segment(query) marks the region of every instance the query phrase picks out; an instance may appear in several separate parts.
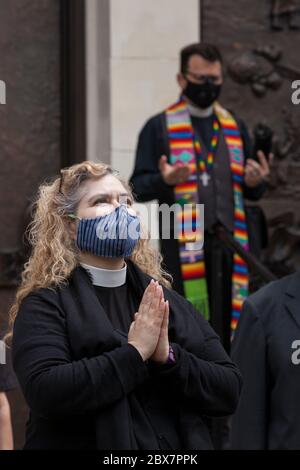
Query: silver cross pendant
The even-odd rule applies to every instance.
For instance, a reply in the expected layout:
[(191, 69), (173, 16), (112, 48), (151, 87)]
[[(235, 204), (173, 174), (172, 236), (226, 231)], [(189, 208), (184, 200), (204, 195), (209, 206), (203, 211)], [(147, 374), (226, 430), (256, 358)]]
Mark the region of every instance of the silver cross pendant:
[(203, 172), (200, 177), (200, 178), (202, 182), (203, 186), (207, 187), (210, 180), (210, 176), (207, 172)]

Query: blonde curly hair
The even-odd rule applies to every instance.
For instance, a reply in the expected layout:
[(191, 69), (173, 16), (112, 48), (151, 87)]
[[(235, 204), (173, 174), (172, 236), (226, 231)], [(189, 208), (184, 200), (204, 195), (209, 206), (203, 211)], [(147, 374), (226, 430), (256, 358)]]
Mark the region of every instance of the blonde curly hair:
[[(88, 180), (95, 180), (103, 177), (108, 174), (115, 176), (124, 186), (128, 192), (132, 195), (131, 187), (107, 164), (84, 161), (68, 168), (61, 170), (61, 177), (55, 178), (52, 182), (42, 184), (39, 188), (37, 199), (33, 206), (34, 212), (33, 221), (29, 224), (26, 234), (32, 248), (31, 255), (27, 263), (25, 263), (20, 285), (17, 291), (15, 301), (9, 310), (9, 318), (10, 332), (7, 337), (11, 336), (12, 328), (20, 306), (23, 300), (31, 291), (41, 288), (53, 289), (59, 286), (67, 285), (69, 276), (79, 263), (79, 251), (70, 233), (70, 219), (66, 214), (75, 213), (82, 196), (82, 183)], [(141, 224), (143, 235), (136, 246), (130, 258), (140, 269), (167, 287), (171, 288), (172, 277), (161, 267), (162, 255), (149, 244), (149, 237), (145, 237), (145, 230)]]

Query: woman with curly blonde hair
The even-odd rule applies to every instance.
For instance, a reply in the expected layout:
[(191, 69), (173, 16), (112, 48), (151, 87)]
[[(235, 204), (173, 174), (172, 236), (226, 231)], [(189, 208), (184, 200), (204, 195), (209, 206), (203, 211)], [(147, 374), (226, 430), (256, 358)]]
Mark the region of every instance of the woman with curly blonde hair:
[(61, 177), (40, 186), (33, 220), (29, 228), (29, 239), (32, 245), (31, 257), (25, 266), (20, 287), (10, 313), (13, 330), (12, 348), (14, 369), (30, 409), (30, 418), (27, 424), (25, 449), (205, 449), (212, 447), (205, 417), (228, 415), (235, 410), (240, 390), (240, 376), (235, 366), (227, 356), (214, 332), (198, 311), (187, 301), (171, 289), (171, 277), (161, 268), (161, 255), (150, 246), (139, 219), (132, 206), (133, 198), (129, 187), (108, 165), (86, 161), (61, 171)]

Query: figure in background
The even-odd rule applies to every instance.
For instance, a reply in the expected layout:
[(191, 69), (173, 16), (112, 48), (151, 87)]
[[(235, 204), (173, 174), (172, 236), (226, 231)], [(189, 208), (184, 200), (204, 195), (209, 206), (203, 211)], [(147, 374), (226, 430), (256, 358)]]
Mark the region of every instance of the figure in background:
[[(244, 207), (244, 198), (257, 201), (264, 193), (269, 172), (269, 165), (266, 156), (261, 152), (253, 156), (251, 143), (245, 124), (234, 114), (225, 109), (217, 102), (223, 83), (222, 56), (214, 45), (199, 43), (186, 46), (180, 53), (180, 71), (176, 77), (181, 91), (179, 100), (164, 111), (148, 120), (139, 134), (134, 171), (130, 179), (136, 198), (140, 202), (158, 199), (159, 204), (167, 203), (170, 207), (176, 202), (182, 205), (200, 203), (205, 205), (204, 222), (204, 250), (186, 250), (185, 241), (172, 236), (167, 239), (162, 238), (164, 220), (159, 219), (160, 245), (166, 269), (172, 274), (174, 280), (173, 287), (184, 296), (209, 320), (228, 352), (230, 348), (230, 338), (236, 327), (243, 302), (248, 292), (248, 270), (244, 261), (237, 255), (231, 253), (215, 235), (215, 224), (221, 224), (248, 250), (248, 235)], [(173, 224), (171, 235), (177, 229), (183, 228)], [(186, 218), (182, 226), (187, 226), (192, 222)]]
[(300, 271), (294, 274), (287, 276), (264, 287), (249, 297), (244, 304), (243, 311), (232, 346), (232, 357), (238, 365), (242, 374), (244, 382), (241, 396), (237, 411), (233, 418), (232, 425), (231, 448), (237, 450), (300, 450), (300, 299)]
[(7, 392), (16, 388), (17, 382), (14, 374), (12, 370), (10, 353), (10, 349), (7, 348), (5, 356), (6, 356), (6, 363), (4, 364), (0, 363), (0, 450), (13, 450), (13, 436), (10, 405), (7, 396)]

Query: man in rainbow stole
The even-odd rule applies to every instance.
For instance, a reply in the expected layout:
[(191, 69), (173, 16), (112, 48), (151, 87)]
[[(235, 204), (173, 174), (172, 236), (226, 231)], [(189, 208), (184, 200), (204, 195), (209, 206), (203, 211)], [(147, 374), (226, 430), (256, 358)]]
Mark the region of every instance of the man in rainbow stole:
[[(165, 239), (161, 238), (160, 242), (166, 268), (173, 276), (175, 289), (189, 300), (208, 319), (221, 338), (225, 347), (229, 351), (230, 343), (237, 325), (243, 303), (248, 294), (249, 275), (247, 265), (238, 254), (233, 255), (217, 238), (214, 231), (215, 224), (222, 224), (244, 248), (248, 250), (248, 236), (243, 199), (258, 200), (266, 189), (266, 180), (269, 174), (269, 165), (262, 151), (252, 158), (251, 142), (246, 128), (242, 121), (220, 105), (217, 101), (223, 83), (222, 58), (217, 48), (212, 45), (200, 43), (185, 47), (181, 52), (181, 70), (177, 77), (181, 92), (179, 100), (170, 106), (162, 113), (153, 117), (146, 123), (139, 136), (134, 173), (130, 180), (138, 202), (158, 199), (160, 204), (204, 204), (204, 248), (190, 251), (186, 249), (187, 237)], [(174, 223), (174, 233), (184, 233), (183, 227), (193, 226), (193, 220), (187, 220), (188, 218)], [(162, 234), (164, 220), (160, 220), (160, 234)]]

